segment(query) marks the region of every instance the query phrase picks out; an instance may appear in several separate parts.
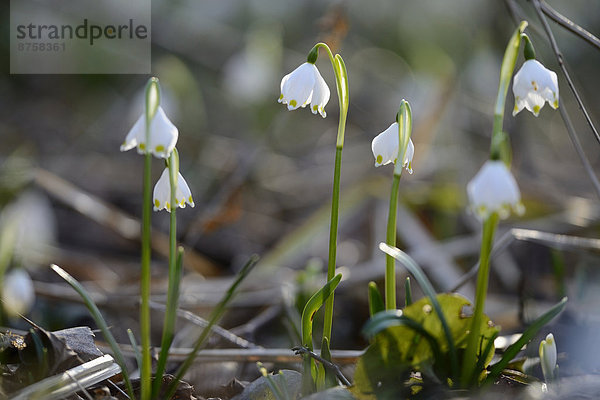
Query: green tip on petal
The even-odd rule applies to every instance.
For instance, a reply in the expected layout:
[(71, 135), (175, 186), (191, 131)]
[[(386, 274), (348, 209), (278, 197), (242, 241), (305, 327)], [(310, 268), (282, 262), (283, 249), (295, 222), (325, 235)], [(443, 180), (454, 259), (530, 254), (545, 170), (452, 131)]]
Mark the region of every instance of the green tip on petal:
[(383, 159), (381, 155), (378, 155), (376, 158), (376, 162), (379, 164), (381, 164)]
[(155, 207), (158, 208), (160, 205), (160, 201), (157, 199), (155, 199), (154, 202)]
[(290, 106), (295, 107), (297, 106), (297, 101), (295, 100), (291, 100), (289, 103)]
[(539, 114), (540, 110), (540, 106), (536, 105), (533, 108), (534, 115), (535, 113), (536, 115)]
[(163, 145), (159, 145), (155, 147), (155, 151), (158, 152), (162, 152), (166, 149), (165, 148)]

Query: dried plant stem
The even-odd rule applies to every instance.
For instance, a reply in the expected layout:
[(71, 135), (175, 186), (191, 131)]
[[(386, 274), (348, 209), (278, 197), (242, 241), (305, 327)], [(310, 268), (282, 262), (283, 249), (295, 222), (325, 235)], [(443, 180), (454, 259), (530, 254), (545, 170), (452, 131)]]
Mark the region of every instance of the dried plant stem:
[(536, 12), (543, 26), (559, 65), (566, 79), (568, 85), (571, 90), (572, 91), (579, 106), (598, 143), (600, 143), (600, 135), (592, 121), (579, 93), (575, 87), (571, 78), (564, 64), (563, 57), (547, 21), (547, 20), (542, 11), (540, 0), (532, 0)]

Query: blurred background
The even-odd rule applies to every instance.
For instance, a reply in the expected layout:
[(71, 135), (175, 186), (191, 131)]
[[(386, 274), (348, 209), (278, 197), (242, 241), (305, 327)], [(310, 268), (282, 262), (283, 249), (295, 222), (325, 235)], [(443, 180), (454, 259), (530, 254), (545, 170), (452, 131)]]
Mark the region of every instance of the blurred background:
[[(288, 348), (298, 343), (293, 334), (302, 301), (322, 284), (327, 255), (329, 213), (338, 112), (334, 78), (328, 58), (322, 52), (316, 64), (332, 92), (325, 120), (304, 109), (291, 112), (277, 102), (281, 78), (306, 60), (307, 53), (317, 41), (323, 41), (344, 58), (349, 75), (350, 101), (343, 158), (338, 264), (345, 276), (336, 299), (333, 349), (359, 349), (365, 346), (359, 330), (368, 317), (366, 298), (368, 280), (383, 281), (384, 258), (376, 245), (384, 240), (392, 166), (375, 168), (369, 142), (393, 122), (401, 99), (408, 99), (413, 109), (414, 173), (402, 175), (397, 243), (422, 265), (439, 291), (452, 290), (478, 259), (480, 224), (467, 212), (466, 185), (487, 158), (502, 55), (518, 19), (527, 19), (539, 61), (558, 73), (562, 107), (569, 112), (584, 151), (596, 173), (600, 165), (599, 145), (577, 107), (530, 2), (515, 0), (513, 10), (502, 1), (446, 0), (397, 2), (252, 0), (240, 1), (152, 0), (152, 75), (160, 78), (163, 108), (179, 130), (180, 169), (192, 191), (196, 207), (178, 211), (179, 240), (187, 246), (182, 307), (203, 315), (214, 305), (232, 275), (255, 252), (262, 258), (223, 324), (261, 346)], [(124, 328), (137, 329), (137, 295), (139, 276), (139, 218), (141, 214), (142, 158), (133, 151), (121, 153), (118, 146), (143, 110), (143, 89), (149, 75), (9, 75), (8, 40), (0, 42), (4, 62), (0, 63), (0, 198), (3, 245), (16, 249), (2, 262), (5, 268), (25, 268), (33, 279), (37, 297), (27, 316), (50, 330), (83, 324), (94, 326), (75, 294), (47, 269), (50, 263), (57, 263), (90, 288), (124, 344)], [(488, 313), (509, 334), (565, 295), (570, 295), (568, 310), (553, 329), (568, 374), (597, 370), (599, 350), (593, 334), (600, 320), (597, 242), (539, 236), (543, 232), (591, 238), (598, 237), (599, 198), (574, 149), (558, 111), (545, 106), (537, 119), (527, 110), (512, 118), (513, 96), (509, 90), (504, 126), (513, 145), (513, 171), (521, 190), (526, 213), (502, 223), (497, 237), (507, 237), (507, 247), (493, 258)], [(593, 121), (598, 122), (600, 51), (550, 22), (559, 46)], [(166, 289), (168, 215), (154, 213), (153, 293), (157, 302), (163, 302)], [(593, 33), (600, 34), (600, 3), (588, 0), (551, 3), (552, 7)], [(188, 346), (194, 329), (184, 321), (175, 345)], [(472, 299), (475, 284), (467, 282), (458, 291)], [(221, 370), (218, 385), (241, 373), (235, 367), (228, 375)], [(248, 322), (268, 311), (265, 321), (249, 329)], [(162, 162), (154, 159), (154, 182), (162, 171)], [(5, 325), (24, 326), (18, 319), (5, 319)], [(515, 239), (513, 227), (529, 229)], [(159, 336), (162, 316), (154, 321)], [(6, 6), (2, 10), (6, 22), (10, 14)], [(405, 275), (399, 267), (400, 288)], [(524, 61), (521, 53), (516, 68)]]

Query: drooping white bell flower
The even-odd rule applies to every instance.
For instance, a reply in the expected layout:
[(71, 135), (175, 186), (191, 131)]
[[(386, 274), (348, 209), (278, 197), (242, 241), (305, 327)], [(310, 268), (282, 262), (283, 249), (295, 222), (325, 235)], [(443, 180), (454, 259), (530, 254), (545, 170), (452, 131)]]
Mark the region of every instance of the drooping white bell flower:
[(524, 212), (524, 207), (521, 202), (520, 192), (515, 179), (503, 161), (495, 160), (488, 160), (482, 167), (473, 179), (467, 184), (467, 191), (470, 204), (470, 208), (480, 220), (485, 220), (492, 212), (497, 212), (500, 218), (507, 218), (511, 209), (520, 215)]
[(546, 382), (552, 381), (554, 377), (554, 373), (556, 369), (557, 357), (557, 350), (555, 341), (552, 333), (549, 333), (546, 337), (546, 339), (541, 341), (539, 349), (539, 353), (542, 370)]
[(10, 316), (17, 316), (20, 314), (26, 314), (33, 306), (35, 299), (35, 292), (32, 280), (26, 270), (19, 268), (7, 272), (4, 277), (2, 292), (2, 305), (6, 313)]
[(149, 152), (159, 158), (168, 158), (175, 147), (178, 137), (178, 130), (172, 122), (167, 117), (163, 109), (159, 106), (151, 122), (149, 138), (150, 143), (146, 143), (146, 119), (143, 113), (128, 133), (124, 142), (119, 149), (122, 151), (127, 151), (137, 146), (138, 153), (143, 154)]
[(287, 104), (289, 110), (294, 110), (300, 107), (304, 107), (310, 103), (310, 107), (313, 114), (320, 113), (323, 118), (327, 117), (324, 108), (330, 99), (330, 91), (326, 83), (319, 72), (315, 64), (309, 62), (305, 62), (293, 71), (282, 78), (280, 86), (281, 92), (278, 102), (283, 104)]
[(546, 100), (552, 108), (557, 109), (559, 105), (559, 89), (556, 73), (545, 68), (541, 63), (534, 59), (531, 59), (524, 62), (521, 68), (514, 77), (513, 86), (513, 91), (515, 99), (515, 106), (513, 110), (513, 117), (525, 107), (537, 117)]
[[(155, 186), (153, 193), (153, 197), (154, 211), (158, 211), (165, 209), (169, 212), (171, 212), (171, 189), (169, 177), (169, 169), (165, 168)], [(178, 179), (175, 199), (178, 207), (185, 208), (186, 203), (193, 207), (195, 207), (190, 189), (187, 183), (181, 174), (182, 173), (178, 173)]]
[[(375, 167), (388, 164), (397, 161), (399, 142), (399, 127), (397, 122), (394, 122), (384, 131), (375, 137), (372, 141), (372, 151), (375, 158)], [(409, 173), (413, 174), (412, 165), (412, 161), (414, 154), (414, 145), (411, 139), (409, 140), (404, 159), (403, 165)]]

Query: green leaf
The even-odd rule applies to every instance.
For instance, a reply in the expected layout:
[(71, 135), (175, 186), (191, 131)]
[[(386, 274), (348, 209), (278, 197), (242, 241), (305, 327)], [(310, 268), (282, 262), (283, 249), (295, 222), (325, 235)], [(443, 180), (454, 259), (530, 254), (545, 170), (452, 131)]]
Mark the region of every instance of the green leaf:
[[(304, 308), (301, 319), (302, 331), (302, 345), (308, 349), (313, 351), (313, 342), (312, 338), (313, 320), (315, 313), (321, 308), (340, 282), (342, 277), (341, 272), (330, 280), (309, 299)], [(308, 356), (304, 356), (303, 365), (303, 395), (307, 395), (313, 391), (315, 381), (318, 382), (319, 374), (317, 364)]]
[(402, 251), (392, 246), (390, 246), (384, 243), (379, 244), (380, 249), (400, 262), (404, 267), (408, 269), (415, 278), (425, 293), (429, 298), (444, 330), (445, 337), (449, 350), (451, 369), (451, 378), (458, 378), (458, 360), (456, 352), (456, 347), (446, 320), (439, 303), (436, 298), (436, 293), (428, 279), (420, 267), (412, 258)]
[(368, 296), (370, 316), (372, 317), (379, 312), (385, 310), (385, 306), (381, 295), (375, 282), (371, 281), (368, 285)]
[[(378, 313), (369, 320), (363, 329), (363, 333), (371, 339), (371, 344), (365, 353), (358, 361), (355, 376), (355, 391), (363, 395), (374, 394), (379, 398), (410, 396), (411, 390), (408, 381), (411, 372), (418, 371), (422, 372), (425, 380), (428, 376), (436, 375), (435, 379), (428, 381), (429, 384), (435, 381), (446, 383), (451, 376), (450, 352), (444, 328), (437, 315), (429, 298), (423, 298), (402, 310), (389, 310)], [(465, 348), (472, 317), (465, 312), (471, 305), (469, 300), (457, 294), (439, 294), (436, 298), (452, 336), (452, 340), (461, 352)], [(485, 315), (481, 327), (481, 367), (477, 371), (482, 372), (489, 363), (494, 353), (493, 339), (499, 332)]]
[(341, 280), (343, 274), (339, 273), (329, 281), (309, 299), (304, 308), (301, 319), (302, 323), (302, 334), (303, 346), (307, 347), (309, 350), (313, 350), (312, 335), (312, 324), (315, 313), (320, 309), (327, 299), (333, 292)]
[(100, 311), (87, 291), (79, 282), (63, 269), (53, 263), (51, 266), (52, 270), (60, 276), (74, 289), (75, 289), (82, 298), (91, 315), (101, 331), (105, 339), (109, 344), (113, 353), (114, 358), (121, 368), (121, 372), (123, 377), (128, 394), (133, 398), (133, 387), (132, 387), (124, 357), (114, 337), (110, 331), (107, 324)]
[(520, 338), (513, 344), (507, 348), (503, 356), (499, 362), (493, 365), (485, 382), (488, 383), (493, 383), (494, 381), (507, 366), (512, 359), (518, 354), (522, 347), (529, 343), (534, 337), (540, 329), (550, 321), (562, 311), (566, 305), (567, 297), (564, 297), (562, 300), (537, 319), (525, 330)]

